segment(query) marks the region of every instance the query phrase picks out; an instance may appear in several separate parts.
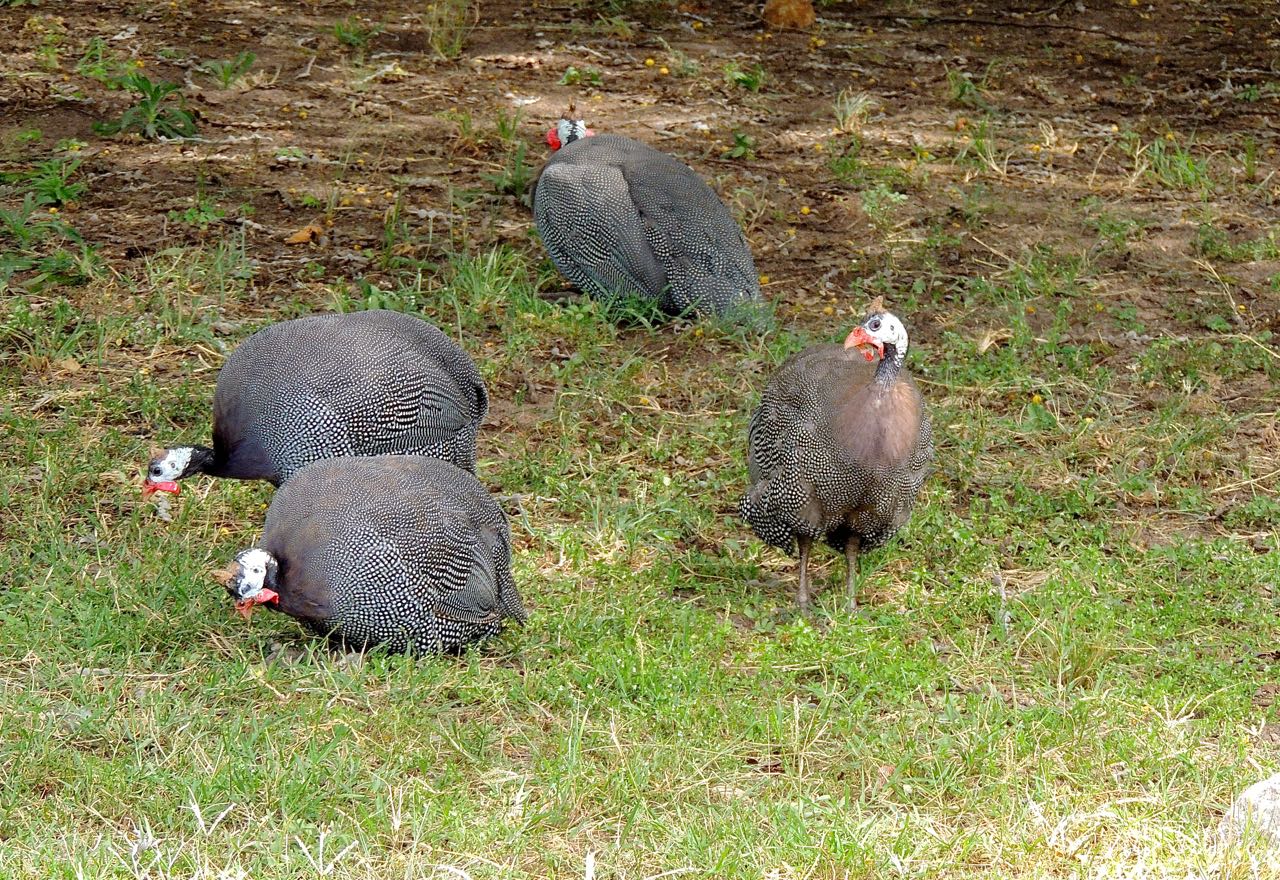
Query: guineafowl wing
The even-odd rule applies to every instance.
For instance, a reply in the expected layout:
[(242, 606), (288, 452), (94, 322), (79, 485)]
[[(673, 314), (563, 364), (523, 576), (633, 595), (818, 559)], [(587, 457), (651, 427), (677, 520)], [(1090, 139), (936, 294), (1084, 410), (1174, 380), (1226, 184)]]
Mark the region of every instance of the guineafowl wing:
[(632, 296), (659, 299), (668, 285), (664, 271), (652, 252), (643, 230), (643, 221), (630, 196), (622, 170), (614, 165), (553, 161), (544, 168), (534, 202), (534, 219), (548, 252), (558, 269), (581, 290), (607, 300)]
[(713, 190), (690, 168), (666, 155), (639, 144), (638, 159), (621, 166), (631, 199), (641, 219), (645, 237), (657, 263), (663, 268), (668, 286), (660, 304), (667, 311), (677, 313), (688, 311), (722, 314), (745, 302), (760, 299), (759, 282), (747, 242), (738, 224)]

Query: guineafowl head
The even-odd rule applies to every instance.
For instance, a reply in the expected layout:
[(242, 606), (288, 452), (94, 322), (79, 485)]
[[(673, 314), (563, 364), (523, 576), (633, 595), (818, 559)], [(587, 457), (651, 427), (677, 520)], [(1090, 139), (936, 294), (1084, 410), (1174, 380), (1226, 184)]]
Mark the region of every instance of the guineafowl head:
[(183, 446), (157, 451), (149, 462), (143, 488), (144, 499), (157, 492), (178, 494), (180, 490), (177, 481), (203, 470), (212, 458), (211, 451), (199, 447)]
[(587, 127), (584, 120), (564, 117), (557, 123), (556, 127), (547, 132), (546, 141), (553, 151), (557, 150), (575, 141), (596, 134), (593, 130)]
[(279, 596), (275, 589), (280, 566), (272, 554), (260, 548), (250, 548), (240, 552), (227, 570), (217, 575), (235, 602), (236, 610), (248, 621), (255, 605), (268, 603), (278, 603)]
[(844, 343), (844, 348), (860, 348), (866, 360), (871, 361), (877, 353), (883, 359), (899, 360), (905, 356), (908, 345), (907, 331), (901, 321), (892, 312), (874, 312), (848, 335)]

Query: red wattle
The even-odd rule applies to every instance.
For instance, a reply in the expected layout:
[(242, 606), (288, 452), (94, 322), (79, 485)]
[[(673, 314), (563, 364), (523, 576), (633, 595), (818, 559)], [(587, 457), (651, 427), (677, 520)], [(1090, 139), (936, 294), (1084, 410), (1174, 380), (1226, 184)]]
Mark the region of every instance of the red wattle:
[(143, 490), (143, 497), (145, 499), (156, 493), (180, 494), (180, 487), (178, 483), (173, 481), (166, 481), (154, 482), (148, 479), (144, 481)]

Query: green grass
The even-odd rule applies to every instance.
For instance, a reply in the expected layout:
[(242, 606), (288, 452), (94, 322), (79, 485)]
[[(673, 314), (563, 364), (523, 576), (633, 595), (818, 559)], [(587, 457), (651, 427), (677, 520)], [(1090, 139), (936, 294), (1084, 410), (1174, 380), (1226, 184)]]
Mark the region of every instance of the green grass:
[[(174, 146), (125, 137), (70, 156), (50, 151), (61, 123), (6, 135), (0, 243), (0, 878), (475, 878), (1080, 880), (1280, 877), (1280, 861), (1254, 842), (1225, 852), (1213, 844), (1219, 818), (1239, 789), (1276, 770), (1280, 557), (1280, 341), (1271, 332), (1279, 288), (1264, 142), (1213, 127), (1187, 102), (1184, 147), (1160, 134), (1093, 136), (1097, 121), (1063, 119), (1080, 148), (1046, 170), (1025, 156), (1038, 119), (1071, 117), (1075, 97), (1043, 100), (1062, 72), (1027, 55), (998, 87), (960, 74), (866, 111), (906, 77), (844, 79), (843, 58), (893, 66), (918, 28), (829, 29), (817, 73), (789, 66), (760, 33), (767, 88), (722, 79), (743, 35), (708, 18), (699, 36), (664, 54), (690, 112), (746, 101), (760, 113), (663, 146), (710, 176), (743, 219), (778, 327), (767, 335), (714, 322), (670, 321), (629, 303), (546, 302), (537, 293), (563, 285), (532, 236), (523, 205), (544, 118), (523, 118), (505, 102), (593, 54), (481, 76), (466, 57), (368, 87), (381, 104), (401, 108), (334, 168), (332, 138), (353, 125), (343, 77), (276, 85), (314, 98), (311, 123), (265, 145), (239, 138), (282, 104), (255, 88), (215, 107), (218, 137)], [(422, 314), (473, 354), (494, 400), (480, 439), (478, 475), (508, 510), (529, 623), (457, 658), (343, 657), (275, 613), (239, 620), (210, 573), (258, 537), (271, 487), (193, 479), (163, 520), (138, 491), (152, 445), (209, 441), (212, 385), (225, 354), (263, 324), (316, 311), (391, 308)], [(748, 417), (771, 370), (806, 343), (840, 339), (870, 298), (883, 294), (913, 332), (909, 360), (936, 426), (937, 465), (903, 534), (861, 561), (861, 614), (842, 611), (843, 560), (825, 548), (815, 552), (816, 612), (808, 621), (792, 614), (795, 561), (761, 544), (738, 519)], [(421, 33), (425, 55), (458, 56), (479, 7), (452, 1), (387, 14), (388, 27)], [(105, 37), (63, 47), (97, 102), (156, 53), (109, 41)], [(633, 39), (657, 1), (590, 0), (566, 39)], [(261, 30), (262, 69), (301, 69), (310, 52), (286, 26)], [(645, 66), (608, 66), (609, 97), (630, 102), (664, 79)], [(323, 33), (355, 58), (373, 51), (377, 26), (351, 17)], [(638, 137), (667, 105), (601, 103), (601, 130), (626, 107)], [(718, 161), (735, 127), (760, 136), (758, 161)], [(331, 230), (328, 243), (284, 242), (312, 214)], [(1165, 81), (1139, 77), (1124, 88), (1158, 108)], [(193, 43), (181, 58), (238, 50)], [(354, 186), (393, 197), (349, 201)], [(786, 139), (758, 119), (787, 118)]]
[[(864, 563), (862, 616), (840, 612), (840, 560), (819, 554), (819, 625), (789, 616), (794, 565), (747, 534), (731, 512), (743, 484), (744, 425), (762, 376), (805, 337), (733, 338), (711, 325), (619, 328), (594, 302), (554, 308), (534, 296), (534, 268), (515, 250), (458, 255), (442, 273), (399, 299), (467, 342), (497, 397), (525, 407), (522, 430), (488, 430), (481, 441), (481, 477), (506, 499), (516, 537), (516, 574), (534, 614), (529, 625), (459, 659), (337, 658), (280, 615), (238, 620), (208, 573), (253, 539), (270, 491), (265, 485), (193, 483), (165, 523), (137, 496), (137, 472), (150, 441), (205, 438), (218, 341), (203, 324), (209, 293), (144, 325), (145, 301), (67, 297), (33, 315), (11, 308), (5, 322), (27, 355), (10, 362), (3, 500), (8, 509), (0, 627), (0, 764), (7, 782), (0, 800), (0, 873), (11, 876), (312, 876), (332, 860), (331, 877), (422, 876), (446, 864), (476, 877), (580, 877), (587, 852), (609, 877), (691, 869), (696, 876), (757, 878), (782, 865), (817, 876), (877, 877), (903, 863), (928, 876), (1073, 876), (1082, 851), (1107, 860), (1132, 850), (1177, 870), (1200, 870), (1212, 856), (1183, 838), (1255, 773), (1247, 761), (1274, 638), (1274, 562), (1231, 534), (1208, 528), (1218, 490), (1263, 475), (1248, 463), (1205, 460), (1257, 425), (1255, 417), (1193, 418), (1177, 393), (1148, 416), (1115, 404), (1115, 373), (1092, 344), (1033, 343), (1024, 303), (1066, 286), (1078, 266), (1036, 253), (968, 295), (1014, 325), (1017, 344), (979, 354), (969, 338), (950, 333), (912, 350), (938, 429), (938, 468), (905, 535)], [(1275, 362), (1245, 344), (1187, 363), (1197, 347), (1166, 345), (1140, 360), (1142, 372), (1245, 371), (1277, 378)], [(157, 259), (148, 286), (211, 289), (235, 271), (206, 250)], [(67, 387), (40, 378), (68, 357), (84, 367)], [(164, 374), (120, 369), (148, 351), (166, 355)], [(1251, 510), (1273, 528), (1272, 508), (1257, 500)], [(1247, 516), (1236, 528), (1268, 530)]]

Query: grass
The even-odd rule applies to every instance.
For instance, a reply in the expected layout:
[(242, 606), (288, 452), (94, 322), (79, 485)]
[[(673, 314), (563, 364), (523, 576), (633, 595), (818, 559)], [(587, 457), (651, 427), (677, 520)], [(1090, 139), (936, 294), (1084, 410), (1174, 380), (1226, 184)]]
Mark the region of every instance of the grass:
[[(1267, 194), (1207, 177), (1250, 150), (1241, 135), (1203, 125), (1192, 155), (1164, 137), (1142, 146), (1071, 124), (1072, 103), (1042, 110), (1082, 145), (1045, 176), (1015, 150), (1036, 127), (1020, 115), (956, 125), (953, 105), (1041, 108), (1017, 88), (1047, 81), (1032, 69), (953, 96), (925, 83), (912, 101), (885, 101), (870, 122), (862, 96), (886, 94), (863, 78), (832, 114), (831, 93), (794, 90), (808, 73), (760, 50), (774, 77), (760, 94), (722, 86), (723, 29), (711, 21), (692, 43), (689, 101), (743, 99), (771, 113), (817, 108), (794, 126), (824, 150), (761, 135), (759, 162), (719, 160), (734, 126), (659, 143), (716, 180), (743, 219), (781, 329), (764, 335), (578, 299), (551, 305), (537, 291), (560, 285), (512, 195), (527, 187), (533, 127), (497, 98), (589, 58), (559, 54), (521, 81), (512, 67), (473, 92), (474, 64), (432, 65), (429, 81), (370, 83), (369, 93), (404, 111), (403, 130), (335, 169), (332, 136), (350, 131), (351, 96), (313, 97), (312, 126), (283, 127), (267, 146), (237, 139), (280, 106), (250, 91), (218, 107), (218, 138), (179, 145), (123, 139), (73, 157), (48, 154), (62, 127), (8, 140), (0, 207), (0, 679), (0, 877), (109, 878), (794, 878), (1268, 878), (1280, 865), (1260, 844), (1216, 848), (1216, 822), (1239, 790), (1276, 769), (1277, 498), (1280, 341), (1267, 333), (1280, 285)], [(192, 480), (164, 522), (139, 496), (140, 468), (153, 444), (208, 441), (212, 384), (224, 355), (261, 325), (317, 310), (412, 310), (446, 330), (474, 355), (495, 403), (480, 439), (479, 474), (508, 510), (529, 624), (459, 658), (342, 657), (278, 614), (238, 619), (209, 573), (258, 537), (269, 486)], [(838, 340), (873, 295), (884, 294), (913, 331), (909, 361), (936, 425), (937, 466), (903, 535), (862, 561), (862, 614), (841, 612), (842, 559), (816, 551), (817, 611), (812, 621), (791, 614), (795, 562), (760, 544), (736, 517), (748, 417), (769, 372), (806, 343)], [(913, 28), (849, 34), (851, 57), (897, 59)], [(634, 98), (661, 73), (609, 66), (609, 93)], [(101, 40), (83, 62), (105, 78), (129, 75), (129, 60)], [(333, 220), (331, 245), (282, 241), (312, 214)], [(235, 235), (217, 216), (245, 200), (258, 208)], [(264, 68), (279, 65), (280, 32), (263, 31)], [(599, 3), (592, 10), (623, 16), (645, 4)], [(625, 104), (643, 138), (647, 104)], [(599, 126), (621, 117), (605, 96)], [(1266, 145), (1251, 148), (1265, 181)]]
[[(517, 538), (516, 572), (535, 613), (529, 626), (459, 660), (379, 656), (342, 662), (281, 617), (260, 615), (248, 629), (231, 614), (207, 572), (254, 538), (268, 487), (227, 483), (194, 485), (165, 524), (137, 497), (135, 472), (149, 440), (206, 436), (216, 350), (195, 304), (156, 327), (135, 320), (150, 304), (69, 294), (36, 313), (10, 310), (5, 325), (27, 352), (7, 405), (7, 520), (0, 759), (8, 783), (0, 800), (0, 872), (30, 876), (174, 877), (242, 870), (253, 876), (415, 874), (446, 864), (475, 876), (578, 876), (589, 851), (598, 871), (653, 874), (687, 868), (723, 877), (758, 877), (785, 864), (812, 874), (872, 877), (898, 863), (930, 876), (961, 863), (980, 876), (1070, 873), (1080, 853), (1132, 849), (1195, 872), (1211, 857), (1179, 836), (1246, 779), (1255, 693), (1272, 676), (1258, 654), (1274, 635), (1270, 561), (1230, 536), (1192, 536), (1213, 506), (1178, 500), (1177, 492), (1215, 493), (1276, 463), (1201, 464), (1248, 428), (1252, 418), (1189, 420), (1178, 394), (1147, 418), (1115, 405), (1113, 370), (1066, 342), (981, 353), (951, 333), (913, 355), (939, 428), (939, 465), (908, 531), (865, 568), (863, 617), (839, 613), (840, 561), (820, 555), (820, 627), (788, 615), (793, 565), (748, 536), (729, 510), (743, 483), (741, 439), (759, 377), (804, 339), (734, 339), (709, 326), (620, 329), (593, 302), (555, 309), (534, 297), (534, 268), (515, 250), (463, 255), (406, 301), (468, 343), (501, 398), (514, 374), (542, 393), (525, 431), (485, 436), (479, 472), (507, 500)], [(1034, 255), (971, 295), (1027, 335), (1025, 302), (1065, 283), (1061, 261)], [(1275, 363), (1243, 346), (1219, 351), (1196, 369), (1260, 371), (1276, 379)], [(190, 260), (157, 267), (147, 287), (194, 286)], [(118, 369), (147, 350), (176, 355), (165, 375)], [(1143, 369), (1185, 371), (1183, 351), (1153, 350)], [(69, 386), (44, 384), (67, 358), (82, 366)], [(1139, 520), (1119, 512), (1137, 503), (1155, 506)], [(508, 344), (480, 343), (492, 326)]]

